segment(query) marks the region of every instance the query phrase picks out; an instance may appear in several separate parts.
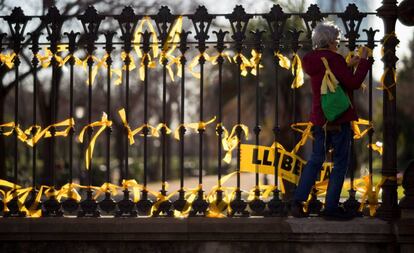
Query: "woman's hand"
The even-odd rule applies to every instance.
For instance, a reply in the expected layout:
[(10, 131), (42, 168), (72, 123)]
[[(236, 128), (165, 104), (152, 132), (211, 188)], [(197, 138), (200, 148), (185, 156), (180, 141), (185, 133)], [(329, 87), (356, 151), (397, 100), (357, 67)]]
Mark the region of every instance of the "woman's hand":
[(348, 64), (348, 67), (353, 67), (357, 65), (358, 65), (359, 61), (360, 61), (360, 57), (358, 56), (353, 56), (350, 60)]
[(362, 47), (362, 49), (360, 57), (364, 59), (367, 59), (368, 55), (368, 49), (366, 47)]

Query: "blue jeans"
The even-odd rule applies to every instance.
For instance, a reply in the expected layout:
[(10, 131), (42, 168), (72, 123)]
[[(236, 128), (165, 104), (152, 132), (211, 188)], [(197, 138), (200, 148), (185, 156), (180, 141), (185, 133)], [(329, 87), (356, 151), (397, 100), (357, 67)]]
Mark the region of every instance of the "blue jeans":
[(333, 147), (334, 151), (333, 158), (334, 166), (330, 175), (326, 198), (325, 207), (327, 211), (334, 210), (338, 207), (341, 191), (344, 181), (348, 165), (352, 133), (350, 123), (344, 123), (340, 125), (340, 130), (326, 132), (326, 141), (325, 138), (325, 130), (320, 126), (313, 126), (313, 137), (314, 135), (313, 149), (311, 157), (302, 171), (298, 186), (295, 192), (294, 199), (296, 201), (306, 201), (318, 175), (321, 171), (322, 165), (325, 160), (326, 151), (325, 150), (326, 147)]

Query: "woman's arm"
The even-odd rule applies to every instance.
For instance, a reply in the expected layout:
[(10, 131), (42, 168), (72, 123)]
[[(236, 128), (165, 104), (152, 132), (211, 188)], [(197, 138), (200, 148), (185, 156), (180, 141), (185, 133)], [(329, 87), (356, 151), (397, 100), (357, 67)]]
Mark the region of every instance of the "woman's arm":
[(365, 78), (365, 77), (369, 70), (371, 63), (367, 59), (361, 58), (357, 67), (354, 74), (352, 71), (347, 65), (345, 59), (341, 55), (337, 54), (329, 60), (329, 65), (333, 73), (337, 79), (345, 88), (350, 90), (359, 89), (361, 85)]

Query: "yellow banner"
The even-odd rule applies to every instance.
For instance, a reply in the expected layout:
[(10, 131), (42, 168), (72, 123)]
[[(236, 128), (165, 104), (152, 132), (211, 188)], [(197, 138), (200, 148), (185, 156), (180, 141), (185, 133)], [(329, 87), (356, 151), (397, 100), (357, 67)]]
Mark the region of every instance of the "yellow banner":
[[(259, 146), (248, 144), (241, 144), (241, 162), (240, 171), (267, 174), (274, 174), (276, 165), (278, 169), (278, 173), (279, 177), (291, 183), (296, 184), (298, 183), (301, 173), (306, 161), (292, 152), (286, 151), (279, 143), (277, 150), (278, 154), (277, 159), (275, 162), (274, 147), (263, 146)], [(320, 174), (317, 179), (316, 183), (321, 182), (328, 179), (333, 166), (333, 164), (329, 162), (325, 162), (322, 167)], [(281, 186), (282, 193), (285, 190), (281, 184)]]

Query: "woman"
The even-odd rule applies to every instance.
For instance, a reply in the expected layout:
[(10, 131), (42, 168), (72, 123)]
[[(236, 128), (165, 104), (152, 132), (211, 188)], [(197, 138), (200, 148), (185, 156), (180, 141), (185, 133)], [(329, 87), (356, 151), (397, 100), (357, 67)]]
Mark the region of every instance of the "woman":
[[(309, 215), (303, 211), (303, 202), (306, 201), (324, 161), (325, 162), (326, 146), (331, 146), (334, 150), (333, 158), (334, 166), (330, 175), (326, 198), (325, 208), (321, 215), (330, 218), (347, 219), (351, 216), (339, 206), (340, 195), (348, 165), (349, 154), (352, 132), (350, 122), (358, 119), (354, 105), (350, 106), (339, 118), (332, 122), (327, 122), (321, 107), (321, 85), (325, 72), (325, 68), (321, 58), (323, 57), (327, 59), (329, 67), (342, 87), (346, 92), (350, 98), (352, 105), (352, 94), (353, 90), (359, 89), (369, 69), (371, 64), (367, 59), (368, 52), (365, 47), (362, 51), (361, 58), (354, 56), (348, 65), (345, 60), (337, 51), (340, 35), (340, 31), (337, 26), (331, 23), (322, 23), (316, 26), (312, 34), (312, 41), (314, 50), (305, 55), (303, 59), (303, 67), (305, 71), (311, 78), (312, 90), (312, 106), (310, 120), (313, 124), (312, 130), (314, 139), (312, 154), (302, 172), (294, 197), (291, 207), (291, 212), (294, 217), (305, 217)], [(357, 66), (354, 73), (350, 67)]]

